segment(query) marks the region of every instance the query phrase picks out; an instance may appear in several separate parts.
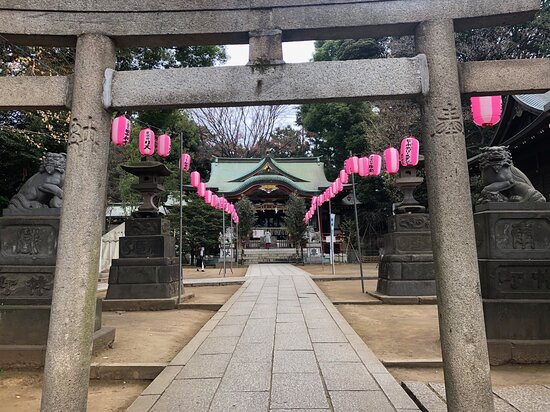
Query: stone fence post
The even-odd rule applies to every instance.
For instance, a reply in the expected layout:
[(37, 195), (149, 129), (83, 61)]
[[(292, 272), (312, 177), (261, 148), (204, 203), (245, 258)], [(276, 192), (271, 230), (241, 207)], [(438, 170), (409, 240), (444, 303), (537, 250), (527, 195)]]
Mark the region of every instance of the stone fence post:
[(466, 150), (456, 54), (453, 20), (440, 20), (421, 23), (417, 28), (416, 39), (418, 52), (427, 55), (429, 70), (430, 91), (423, 102), (422, 109), (426, 163), (426, 174), (430, 209), (432, 238), (438, 300), (439, 325), (444, 366), (448, 411), (490, 411), (494, 410), (481, 296)]
[(66, 174), (64, 188), (64, 204), (62, 209), (50, 323), (44, 374), (41, 411), (86, 411), (97, 286), (100, 246), (104, 216), (109, 146), (110, 114), (103, 108), (102, 99), (104, 73), (107, 68), (114, 69), (116, 60), (113, 42), (107, 36), (96, 34), (83, 34), (77, 40), (72, 110), (68, 144)]

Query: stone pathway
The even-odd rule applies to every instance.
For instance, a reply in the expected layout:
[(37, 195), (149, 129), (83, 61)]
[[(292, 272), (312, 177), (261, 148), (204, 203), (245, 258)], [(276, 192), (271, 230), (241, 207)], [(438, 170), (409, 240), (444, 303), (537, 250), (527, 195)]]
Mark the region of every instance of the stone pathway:
[(128, 411), (281, 411), (292, 410), (327, 411), (409, 411), (418, 410), (415, 404), (306, 273), (300, 269), (287, 264), (269, 265), (253, 265), (249, 269), (245, 283), (184, 348), (131, 406)]
[[(498, 386), (493, 387), (495, 412), (545, 412), (550, 411), (550, 385), (518, 385), (506, 387)], [(445, 385), (442, 383), (404, 382), (405, 388), (423, 407), (427, 412), (447, 412)]]

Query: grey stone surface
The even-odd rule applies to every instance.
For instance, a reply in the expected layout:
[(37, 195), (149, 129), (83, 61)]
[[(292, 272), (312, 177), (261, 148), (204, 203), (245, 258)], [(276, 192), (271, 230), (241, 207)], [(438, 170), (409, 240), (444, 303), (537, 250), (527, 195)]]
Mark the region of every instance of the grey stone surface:
[(237, 412), (254, 412), (269, 411), (269, 392), (265, 391), (266, 392), (217, 392), (210, 407), (209, 412), (228, 412), (232, 411)]
[(347, 339), (338, 327), (330, 327), (332, 328), (316, 329), (310, 329), (309, 334), (312, 342), (317, 343), (323, 342), (328, 343), (334, 343), (339, 342), (344, 343), (349, 341)]
[(519, 386), (501, 387), (494, 387), (494, 393), (520, 411), (539, 412), (544, 412), (550, 410), (550, 389), (547, 388), (541, 385), (517, 385)]
[(183, 380), (174, 380), (169, 386), (151, 410), (159, 412), (174, 411), (207, 411), (220, 382), (220, 379), (185, 379)]
[[(532, 60), (511, 60), (489, 61), (478, 61), (462, 63), (458, 64), (460, 78), (461, 90), (463, 94), (474, 95), (498, 95), (505, 91), (515, 94), (532, 93), (544, 93), (549, 90), (550, 69), (547, 60), (537, 59)], [(500, 76), (493, 76), (497, 72), (502, 74), (506, 77), (506, 81)]]
[(185, 379), (208, 378), (222, 378), (231, 358), (231, 354), (222, 354), (208, 355), (204, 354), (192, 357), (190, 361), (185, 365), (181, 371), (176, 377), (175, 379)]
[(168, 386), (182, 370), (182, 366), (167, 366), (153, 381), (142, 393), (141, 396), (148, 395), (161, 395)]
[[(131, 10), (134, 16), (124, 24), (119, 21), (120, 10), (113, 11), (113, 7), (103, 0), (93, 7), (79, 0), (68, 2), (55, 1), (54, 7), (40, 3), (42, 8), (52, 12), (34, 13), (25, 9), (37, 10), (41, 7), (33, 2), (23, 5), (20, 10), (0, 9), (0, 22), (6, 35), (24, 33), (30, 36), (22, 38), (22, 43), (74, 46), (74, 37), (86, 32), (103, 33), (113, 38), (119, 47), (153, 47), (201, 44), (205, 42), (212, 44), (248, 43), (248, 33), (258, 29), (276, 27), (282, 30), (286, 41), (309, 40), (319, 38), (357, 38), (412, 34), (417, 23), (432, 19), (456, 19), (458, 31), (480, 26), (511, 24), (526, 21), (541, 4), (535, 0), (525, 0), (520, 3), (512, 0), (488, 0), (476, 2), (474, 7), (465, 0), (441, 0), (436, 3), (419, 0), (409, 1), (406, 8), (393, 1), (373, 2), (369, 0), (347, 4), (325, 4), (321, 6), (313, 2), (280, 1), (272, 11), (274, 4), (263, 0), (236, 6), (220, 2), (209, 2), (207, 12), (203, 3), (197, 9), (197, 2), (191, 2), (188, 7), (171, 1), (159, 7), (157, 3), (145, 2), (139, 11), (134, 9), (138, 3), (132, 0), (123, 1), (122, 10)], [(150, 12), (155, 12), (156, 25), (148, 25)], [(71, 10), (64, 14), (58, 10)]]
[(258, 363), (271, 364), (273, 355), (273, 345), (269, 343), (248, 343), (240, 342), (235, 349), (234, 353), (233, 351), (232, 361), (238, 363)]
[(314, 351), (289, 351), (275, 350), (273, 361), (273, 373), (317, 373), (319, 370), (315, 356)]
[(138, 109), (152, 106), (159, 107), (196, 107), (202, 105), (229, 106), (239, 102), (243, 104), (278, 104), (307, 102), (315, 100), (327, 101), (345, 97), (358, 99), (375, 98), (390, 98), (419, 95), (422, 93), (421, 73), (423, 67), (417, 58), (405, 59), (356, 60), (344, 61), (322, 62), (275, 66), (265, 66), (260, 70), (253, 67), (220, 67), (175, 69), (160, 71), (156, 70), (129, 72), (115, 72), (112, 91), (112, 107), (117, 109), (128, 108)]
[(210, 334), (210, 338), (219, 337), (238, 337), (241, 335), (245, 325), (217, 325), (214, 330)]
[(275, 350), (311, 350), (312, 346), (310, 338), (308, 334), (304, 332), (305, 333), (287, 334), (275, 334)]
[(70, 108), (71, 84), (71, 77), (67, 76), (3, 76), (0, 80), (0, 107), (4, 110), (11, 110), (15, 109), (24, 110), (31, 110), (36, 108), (56, 110), (63, 110)]
[(382, 391), (330, 391), (330, 395), (333, 407), (335, 412), (362, 412), (366, 410), (370, 410), (380, 412), (392, 412), (395, 410)]
[(267, 365), (264, 363), (240, 363), (231, 361), (228, 367), (220, 385), (220, 391), (227, 392), (239, 392), (262, 391), (270, 391), (271, 375), (271, 365)]
[(360, 362), (318, 362), (328, 391), (352, 391), (375, 390), (379, 389), (373, 378), (368, 372), (364, 365)]
[(227, 325), (245, 325), (249, 317), (246, 315), (231, 316), (227, 315), (228, 316), (224, 316), (219, 322), (218, 325), (222, 326)]
[(64, 202), (58, 241), (58, 249), (49, 333), (44, 373), (41, 411), (76, 410), (85, 410), (86, 406), (91, 353), (100, 240), (103, 226), (109, 149), (110, 141), (104, 137), (110, 134), (111, 116), (102, 106), (103, 81), (105, 69), (115, 67), (115, 46), (108, 37), (96, 34), (89, 34), (78, 37), (77, 43), (70, 130), (68, 138), (67, 165), (64, 187)]
[(313, 345), (316, 356), (319, 362), (356, 362), (360, 361), (357, 355), (352, 346), (348, 343), (314, 343)]
[(304, 373), (286, 373), (282, 374), (273, 374), (271, 398), (271, 408), (324, 408), (329, 406), (319, 373), (304, 374)]
[(447, 407), (445, 402), (426, 384), (422, 382), (403, 382), (404, 387), (414, 400), (421, 404), (427, 410), (435, 412), (447, 412)]
[(417, 51), (426, 54), (430, 71), (430, 91), (423, 102), (422, 113), (425, 136), (424, 145), (433, 252), (435, 265), (439, 315), (439, 325), (445, 373), (449, 389), (448, 400), (449, 410), (493, 410), (489, 364), (480, 292), (479, 276), (468, 170), (456, 55), (454, 27), (452, 20), (433, 20), (419, 25), (416, 32)]
[(239, 339), (238, 337), (212, 337), (208, 336), (204, 341), (197, 351), (200, 354), (222, 354), (233, 353)]
[(142, 395), (137, 398), (130, 406), (127, 410), (129, 412), (148, 412), (159, 398), (161, 395)]

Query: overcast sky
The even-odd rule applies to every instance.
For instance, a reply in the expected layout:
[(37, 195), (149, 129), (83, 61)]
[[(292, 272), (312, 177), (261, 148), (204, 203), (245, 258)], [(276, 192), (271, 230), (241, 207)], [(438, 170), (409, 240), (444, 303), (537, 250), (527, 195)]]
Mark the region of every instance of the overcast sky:
[[(313, 56), (314, 48), (314, 41), (304, 41), (302, 42), (289, 42), (283, 43), (283, 55), (286, 63), (302, 63), (311, 61)], [(247, 64), (249, 55), (248, 51), (249, 45), (227, 45), (226, 50), (228, 60), (225, 65), (234, 66), (243, 65)], [(279, 125), (280, 127), (284, 127), (288, 125), (295, 126), (296, 115), (296, 111), (292, 106), (288, 111), (284, 118)]]

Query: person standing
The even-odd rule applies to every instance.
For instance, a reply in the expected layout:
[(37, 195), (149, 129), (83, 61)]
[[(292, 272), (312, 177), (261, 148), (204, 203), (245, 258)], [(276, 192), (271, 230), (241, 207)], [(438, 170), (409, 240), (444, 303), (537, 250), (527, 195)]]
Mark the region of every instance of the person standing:
[(272, 240), (271, 239), (271, 235), (270, 231), (266, 231), (264, 236), (265, 244), (266, 249), (270, 249)]
[(205, 248), (201, 246), (198, 251), (197, 253), (196, 260), (197, 271), (201, 270), (203, 272), (205, 271), (204, 266), (204, 256)]

